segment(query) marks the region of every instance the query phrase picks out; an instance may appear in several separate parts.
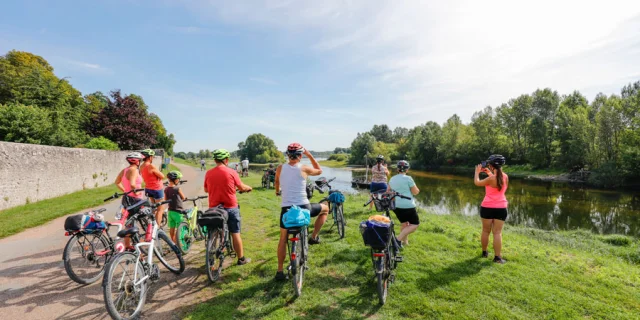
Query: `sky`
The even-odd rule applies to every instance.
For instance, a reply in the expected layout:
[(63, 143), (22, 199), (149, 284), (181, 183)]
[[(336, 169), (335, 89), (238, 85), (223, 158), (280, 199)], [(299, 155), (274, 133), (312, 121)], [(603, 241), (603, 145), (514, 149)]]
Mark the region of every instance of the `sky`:
[(640, 80), (640, 1), (547, 1), (421, 1), (349, 0), (298, 1), (284, 0), (227, 1), (201, 0), (125, 0), (59, 1), (5, 0), (0, 11), (0, 54), (13, 49), (36, 53), (49, 61), (58, 77), (68, 77), (71, 84), (84, 93), (117, 89), (142, 96), (152, 112), (160, 116), (169, 132), (176, 134), (176, 151), (224, 148), (232, 150), (251, 133), (262, 133), (273, 139), (281, 151), (292, 141), (317, 151), (349, 146), (356, 134), (370, 130), (375, 123), (410, 128), (431, 121), (442, 123), (455, 113), (468, 123), (473, 113), (489, 105), (495, 107), (519, 95), (547, 87), (566, 95), (577, 89), (591, 101), (597, 93), (618, 94), (624, 85)]

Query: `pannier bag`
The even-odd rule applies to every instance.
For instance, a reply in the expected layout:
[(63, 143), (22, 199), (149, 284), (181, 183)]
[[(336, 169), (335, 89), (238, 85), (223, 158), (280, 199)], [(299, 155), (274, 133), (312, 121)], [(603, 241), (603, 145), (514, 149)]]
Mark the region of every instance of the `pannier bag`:
[(389, 238), (391, 234), (391, 225), (392, 224), (374, 220), (363, 221), (360, 225), (360, 230), (363, 238), (364, 244), (373, 248), (374, 249), (382, 249), (386, 248)]
[(328, 198), (330, 202), (335, 203), (344, 203), (345, 201), (345, 196), (340, 192), (336, 191), (336, 192), (331, 193)]
[(65, 230), (70, 232), (85, 231), (91, 232), (96, 231), (100, 231), (106, 228), (106, 224), (102, 221), (96, 221), (92, 214), (78, 214), (66, 218), (64, 226)]
[(294, 228), (306, 226), (310, 223), (310, 211), (307, 209), (303, 209), (299, 207), (294, 205), (288, 211), (282, 215), (282, 221), (285, 228)]
[(228, 219), (228, 213), (221, 205), (214, 207), (210, 208), (200, 215), (197, 220), (199, 225), (202, 227), (206, 227), (208, 230), (219, 229), (223, 229)]

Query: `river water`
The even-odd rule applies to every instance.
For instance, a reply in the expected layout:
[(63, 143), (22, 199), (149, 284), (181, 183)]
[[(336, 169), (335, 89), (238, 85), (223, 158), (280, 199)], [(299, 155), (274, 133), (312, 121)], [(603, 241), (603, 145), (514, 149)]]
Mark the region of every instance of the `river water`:
[[(506, 194), (509, 204), (509, 215), (506, 223), (514, 225), (522, 225), (547, 230), (562, 230), (583, 229), (602, 234), (625, 234), (640, 238), (640, 195), (636, 192), (616, 191), (584, 188), (568, 184), (519, 179), (512, 178)], [(421, 191), (416, 197), (420, 206), (431, 212), (438, 214), (459, 214), (476, 217), (479, 213), (479, 206), (484, 196), (484, 189), (474, 185), (472, 175), (466, 176), (451, 175), (417, 171), (409, 171)], [(350, 186), (352, 178), (364, 176), (363, 172), (340, 168), (331, 168), (323, 167), (323, 176), (328, 179), (336, 177), (333, 188), (348, 192), (357, 192)]]

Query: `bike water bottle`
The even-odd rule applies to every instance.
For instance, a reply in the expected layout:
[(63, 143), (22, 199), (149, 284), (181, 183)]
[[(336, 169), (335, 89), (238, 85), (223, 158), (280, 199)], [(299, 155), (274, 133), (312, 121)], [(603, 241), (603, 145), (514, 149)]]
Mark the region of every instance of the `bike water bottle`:
[(151, 223), (149, 223), (147, 227), (147, 228), (145, 236), (145, 242), (150, 242), (152, 239), (152, 235), (153, 227)]

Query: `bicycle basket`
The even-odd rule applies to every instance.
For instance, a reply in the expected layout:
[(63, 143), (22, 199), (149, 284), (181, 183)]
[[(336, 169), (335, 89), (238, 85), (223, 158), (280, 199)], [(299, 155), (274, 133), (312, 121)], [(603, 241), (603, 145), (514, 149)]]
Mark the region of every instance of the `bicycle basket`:
[(391, 224), (389, 224), (377, 221), (367, 220), (369, 221), (363, 221), (360, 225), (360, 230), (363, 238), (364, 244), (373, 248), (374, 249), (384, 249), (387, 245), (390, 238), (391, 233)]
[(344, 203), (345, 201), (345, 196), (340, 192), (336, 191), (336, 192), (331, 193), (328, 198), (330, 202), (335, 203)]
[(285, 228), (294, 228), (306, 226), (310, 223), (310, 211), (307, 209), (303, 209), (299, 207), (294, 205), (286, 212), (282, 216), (282, 221)]
[(374, 204), (376, 208), (376, 211), (381, 212), (383, 212), (387, 210), (396, 210), (395, 201), (386, 196), (382, 196), (379, 198), (375, 198), (374, 200)]
[(327, 179), (325, 177), (321, 177), (316, 180), (315, 179), (315, 184), (319, 187), (323, 187), (323, 185), (327, 183)]
[(218, 229), (222, 229), (226, 223), (228, 219), (228, 212), (221, 206), (217, 206), (211, 208), (200, 214), (197, 220), (198, 224), (202, 227), (205, 227), (209, 230)]

